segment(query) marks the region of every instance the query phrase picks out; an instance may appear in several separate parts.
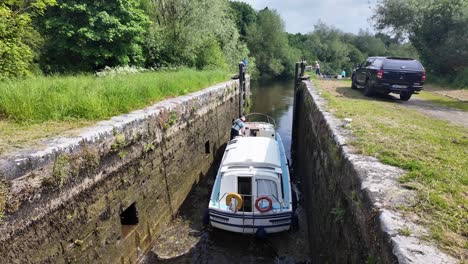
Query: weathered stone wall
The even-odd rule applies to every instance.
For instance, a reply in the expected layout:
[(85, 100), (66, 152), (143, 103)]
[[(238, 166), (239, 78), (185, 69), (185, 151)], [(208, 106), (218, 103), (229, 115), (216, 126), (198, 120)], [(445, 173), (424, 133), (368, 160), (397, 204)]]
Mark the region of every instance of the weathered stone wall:
[[(217, 152), (229, 138), (231, 120), (238, 115), (238, 80), (232, 80), (190, 95), (164, 101), (146, 109), (137, 111), (102, 122), (83, 130), (78, 138), (61, 138), (46, 142), (47, 148), (40, 150), (30, 150), (12, 154), (0, 158), (0, 178), (8, 187), (8, 197), (4, 219), (0, 227), (0, 263), (133, 263), (143, 254), (158, 235), (162, 226), (171, 220), (193, 185), (206, 174)], [(120, 213), (135, 202), (140, 222), (133, 229), (121, 225)], [(250, 85), (247, 78), (247, 90)]]
[[(295, 94), (292, 156), (295, 175), (300, 183), (301, 191), (307, 213), (311, 256), (314, 263), (455, 263), (454, 259), (444, 254), (433, 245), (420, 238), (427, 234), (425, 229), (406, 219), (397, 209), (399, 205), (410, 205), (416, 196), (412, 191), (401, 188), (397, 182), (397, 178), (404, 174), (404, 170), (379, 163), (375, 158), (354, 154), (352, 148), (346, 144), (352, 137), (348, 130), (343, 128), (344, 124), (325, 109), (325, 101), (310, 81), (304, 81), (299, 86)], [(400, 230), (411, 229), (411, 236), (405, 236)]]

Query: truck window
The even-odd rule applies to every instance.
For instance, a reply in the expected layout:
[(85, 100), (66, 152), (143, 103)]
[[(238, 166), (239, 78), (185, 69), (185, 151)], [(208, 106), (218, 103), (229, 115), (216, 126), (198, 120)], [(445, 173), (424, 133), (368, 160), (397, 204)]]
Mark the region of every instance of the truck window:
[(382, 68), (383, 63), (383, 59), (375, 59), (375, 60), (372, 65), (372, 66), (380, 69), (381, 68)]
[(368, 59), (364, 65), (364, 67), (368, 67), (369, 66), (373, 63), (374, 59), (372, 58), (373, 59)]
[(416, 60), (408, 60), (390, 59), (386, 59), (383, 64), (383, 68), (387, 69), (410, 70), (421, 71), (423, 70), (423, 66)]

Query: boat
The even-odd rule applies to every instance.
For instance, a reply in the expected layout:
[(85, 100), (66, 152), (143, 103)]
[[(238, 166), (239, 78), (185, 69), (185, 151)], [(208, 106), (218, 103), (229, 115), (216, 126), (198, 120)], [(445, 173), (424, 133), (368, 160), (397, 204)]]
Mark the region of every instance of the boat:
[[(216, 228), (238, 233), (253, 234), (262, 237), (268, 234), (286, 231), (292, 228), (296, 221), (293, 206), (293, 193), (285, 150), (280, 135), (275, 129), (275, 121), (267, 115), (267, 122), (245, 122), (245, 131), (243, 136), (239, 136), (228, 142), (216, 177), (205, 218), (205, 222)], [(258, 113), (246, 116), (249, 121), (253, 115), (266, 116)]]

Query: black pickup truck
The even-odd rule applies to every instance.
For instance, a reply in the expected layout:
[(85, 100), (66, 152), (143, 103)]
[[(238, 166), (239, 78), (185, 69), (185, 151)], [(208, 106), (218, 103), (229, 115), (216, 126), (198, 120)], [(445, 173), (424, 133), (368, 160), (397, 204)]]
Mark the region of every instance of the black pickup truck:
[(426, 77), (425, 69), (424, 68), (419, 61), (409, 58), (387, 57), (369, 57), (365, 62), (358, 66), (358, 68), (353, 71), (352, 78), (352, 89), (364, 88), (364, 94), (367, 96), (373, 96), (376, 92), (385, 93), (396, 93), (400, 95), (400, 99), (406, 101), (410, 99), (413, 94), (422, 90)]

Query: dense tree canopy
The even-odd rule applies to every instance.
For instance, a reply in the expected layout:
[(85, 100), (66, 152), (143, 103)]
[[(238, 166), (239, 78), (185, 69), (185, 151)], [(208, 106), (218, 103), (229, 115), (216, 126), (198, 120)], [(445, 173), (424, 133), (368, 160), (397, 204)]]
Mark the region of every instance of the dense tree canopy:
[(291, 48), (289, 45), (287, 34), (284, 29), (284, 23), (279, 15), (276, 11), (266, 8), (258, 13), (256, 23), (249, 26), (247, 30), (247, 43), (250, 51), (256, 59), (256, 63), (262, 75), (278, 76), (279, 75), (290, 75), (293, 71), (293, 65), (299, 56), (295, 49)]
[(374, 18), (375, 24), (377, 29), (390, 31), (391, 33), (406, 36), (418, 51), (425, 65), (434, 71), (443, 74), (460, 72), (468, 67), (468, 1), (464, 0), (382, 0), (377, 7), (375, 13)]
[(399, 39), (393, 38), (382, 33), (374, 35), (365, 31), (361, 31), (356, 35), (344, 32), (320, 22), (315, 27), (314, 31), (308, 34), (290, 34), (289, 39), (290, 45), (300, 50), (302, 56), (303, 56), (312, 63), (316, 61), (320, 63), (323, 73), (330, 74), (337, 74), (344, 70), (349, 73), (359, 64), (363, 62), (368, 56), (389, 56), (412, 57), (417, 57), (417, 53), (409, 43), (401, 43)]
[(257, 15), (256, 12), (249, 4), (241, 2), (230, 2), (232, 11), (234, 12), (234, 18), (240, 34), (244, 40), (247, 34), (247, 28), (252, 24), (256, 22)]
[(47, 73), (62, 72), (93, 72), (108, 66), (142, 65), (149, 67), (181, 66), (202, 69), (226, 69), (235, 70), (239, 61), (246, 57), (249, 63), (249, 71), (256, 76), (290, 76), (293, 72), (295, 62), (304, 57), (310, 62), (319, 61), (324, 73), (337, 74), (343, 69), (349, 72), (368, 56), (384, 55), (421, 58), (425, 66), (436, 73), (445, 74), (460, 73), (467, 69), (468, 17), (468, 2), (464, 0), (379, 0), (374, 16), (375, 26), (380, 32), (376, 34), (361, 30), (358, 34), (345, 33), (320, 21), (315, 27), (314, 31), (307, 34), (287, 34), (283, 22), (277, 11), (266, 8), (257, 12), (247, 3), (225, 0), (116, 0), (106, 1), (84, 0), (3, 0), (0, 4), (0, 79), (25, 76), (40, 72), (37, 66), (39, 61), (43, 72)]
[(92, 0), (58, 0), (56, 6), (49, 8), (40, 23), (42, 32), (45, 38), (44, 51), (42, 58), (43, 69), (47, 72), (90, 71), (97, 70), (108, 66), (131, 65), (141, 65), (145, 61), (142, 50), (143, 35), (148, 25), (148, 17), (139, 7), (139, 2), (135, 0), (96, 1)]
[(245, 45), (240, 40), (234, 19), (231, 14), (230, 3), (226, 0), (176, 0), (166, 1), (162, 0), (155, 2), (151, 1), (146, 4), (146, 10), (152, 20), (152, 24), (146, 38), (147, 66), (172, 65), (185, 65), (191, 67), (196, 67), (200, 69), (218, 67), (224, 68), (228, 67), (235, 67), (240, 60), (248, 55), (248, 51)]
[(55, 0), (38, 0), (34, 1), (12, 0), (5, 0), (0, 3), (0, 79), (21, 76), (25, 76), (30, 74), (32, 63), (35, 57), (35, 52), (40, 44), (41, 38), (39, 34), (35, 30), (32, 25), (32, 19), (41, 14), (47, 6), (55, 4)]

